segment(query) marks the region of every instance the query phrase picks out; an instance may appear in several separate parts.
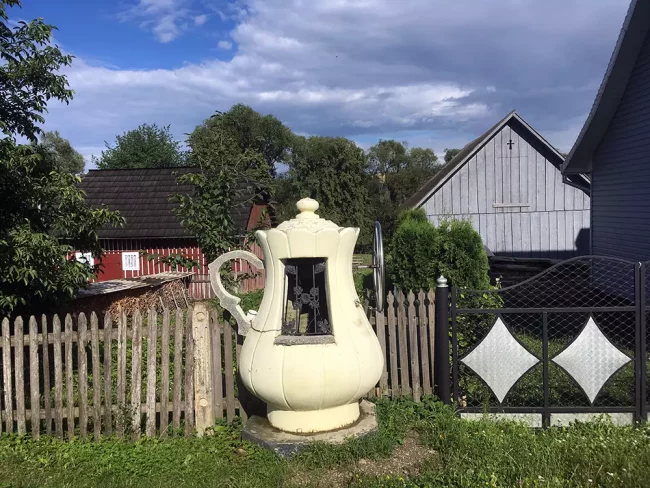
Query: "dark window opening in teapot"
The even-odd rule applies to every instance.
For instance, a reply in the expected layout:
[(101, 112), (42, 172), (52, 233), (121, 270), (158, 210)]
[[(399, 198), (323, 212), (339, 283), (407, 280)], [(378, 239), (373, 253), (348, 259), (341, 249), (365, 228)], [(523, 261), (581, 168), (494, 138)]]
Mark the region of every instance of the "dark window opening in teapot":
[(301, 258), (284, 260), (285, 268), (284, 287), (286, 295), (282, 321), (282, 335), (297, 336), (332, 335), (328, 304), (326, 277), (326, 260), (322, 258)]

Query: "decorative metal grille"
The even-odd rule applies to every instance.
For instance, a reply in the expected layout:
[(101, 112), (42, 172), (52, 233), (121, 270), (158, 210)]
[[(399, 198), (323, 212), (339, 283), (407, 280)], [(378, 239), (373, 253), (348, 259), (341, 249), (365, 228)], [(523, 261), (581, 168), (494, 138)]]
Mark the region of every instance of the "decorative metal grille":
[(329, 313), (326, 279), (326, 272), (327, 268), (325, 259), (319, 258), (304, 258), (300, 259), (286, 259), (285, 264), (285, 277), (284, 281), (285, 293), (285, 304), (282, 321), (282, 335), (293, 336), (326, 335), (332, 335)]
[[(645, 306), (646, 286), (650, 291), (650, 280), (645, 279), (645, 266), (635, 262), (611, 258), (589, 256), (567, 260), (524, 282), (507, 288), (489, 291), (451, 289), (452, 363), (452, 379), (453, 397), (464, 412), (481, 412), (485, 410), (503, 413), (536, 413), (542, 416), (544, 425), (550, 425), (552, 415), (559, 414), (599, 413), (634, 414), (639, 418), (647, 413), (646, 375), (647, 359), (645, 332), (646, 317)], [(540, 359), (535, 365), (531, 358)]]

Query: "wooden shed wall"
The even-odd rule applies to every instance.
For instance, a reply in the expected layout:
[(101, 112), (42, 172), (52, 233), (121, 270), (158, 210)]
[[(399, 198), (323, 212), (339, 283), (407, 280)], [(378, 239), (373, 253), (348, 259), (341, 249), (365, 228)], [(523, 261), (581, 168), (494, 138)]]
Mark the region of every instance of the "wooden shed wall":
[[(436, 225), (444, 218), (468, 219), (481, 235), (486, 246), (495, 254), (514, 256), (562, 258), (589, 252), (589, 198), (584, 192), (562, 183), (562, 174), (543, 154), (539, 141), (526, 130), (511, 121), (482, 147), (477, 153), (437, 190), (423, 205), (431, 221)], [(512, 150), (508, 147), (512, 140)]]

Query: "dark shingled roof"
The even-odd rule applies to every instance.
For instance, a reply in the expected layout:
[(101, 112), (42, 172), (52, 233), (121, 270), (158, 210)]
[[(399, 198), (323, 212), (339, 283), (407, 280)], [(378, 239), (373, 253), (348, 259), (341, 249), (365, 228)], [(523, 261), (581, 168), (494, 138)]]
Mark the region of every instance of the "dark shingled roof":
[[(168, 198), (175, 193), (192, 193), (193, 185), (181, 185), (176, 180), (176, 174), (183, 174), (199, 172), (201, 168), (191, 167), (172, 168), (101, 170), (90, 170), (83, 178), (80, 186), (86, 193), (86, 199), (91, 206), (97, 207), (103, 204), (114, 210), (118, 210), (127, 222), (123, 228), (102, 228), (98, 233), (100, 238), (171, 238), (192, 237), (181, 225), (180, 220), (173, 211), (177, 205)], [(252, 184), (242, 181), (231, 213), (237, 230), (241, 232), (246, 230), (251, 209), (255, 195), (255, 190)]]

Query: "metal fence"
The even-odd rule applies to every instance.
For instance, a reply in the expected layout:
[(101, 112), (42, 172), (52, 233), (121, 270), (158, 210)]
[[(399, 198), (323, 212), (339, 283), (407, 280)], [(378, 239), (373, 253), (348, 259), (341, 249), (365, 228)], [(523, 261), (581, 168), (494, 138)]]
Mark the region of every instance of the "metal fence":
[[(564, 261), (528, 280), (510, 287), (488, 291), (450, 288), (451, 358), (451, 392), (463, 415), (469, 417), (486, 413), (523, 419), (535, 426), (548, 426), (606, 413), (617, 423), (630, 423), (635, 419), (647, 419), (646, 290), (650, 285), (646, 278), (646, 264), (607, 257), (587, 256)], [(443, 378), (441, 388), (446, 388)]]

